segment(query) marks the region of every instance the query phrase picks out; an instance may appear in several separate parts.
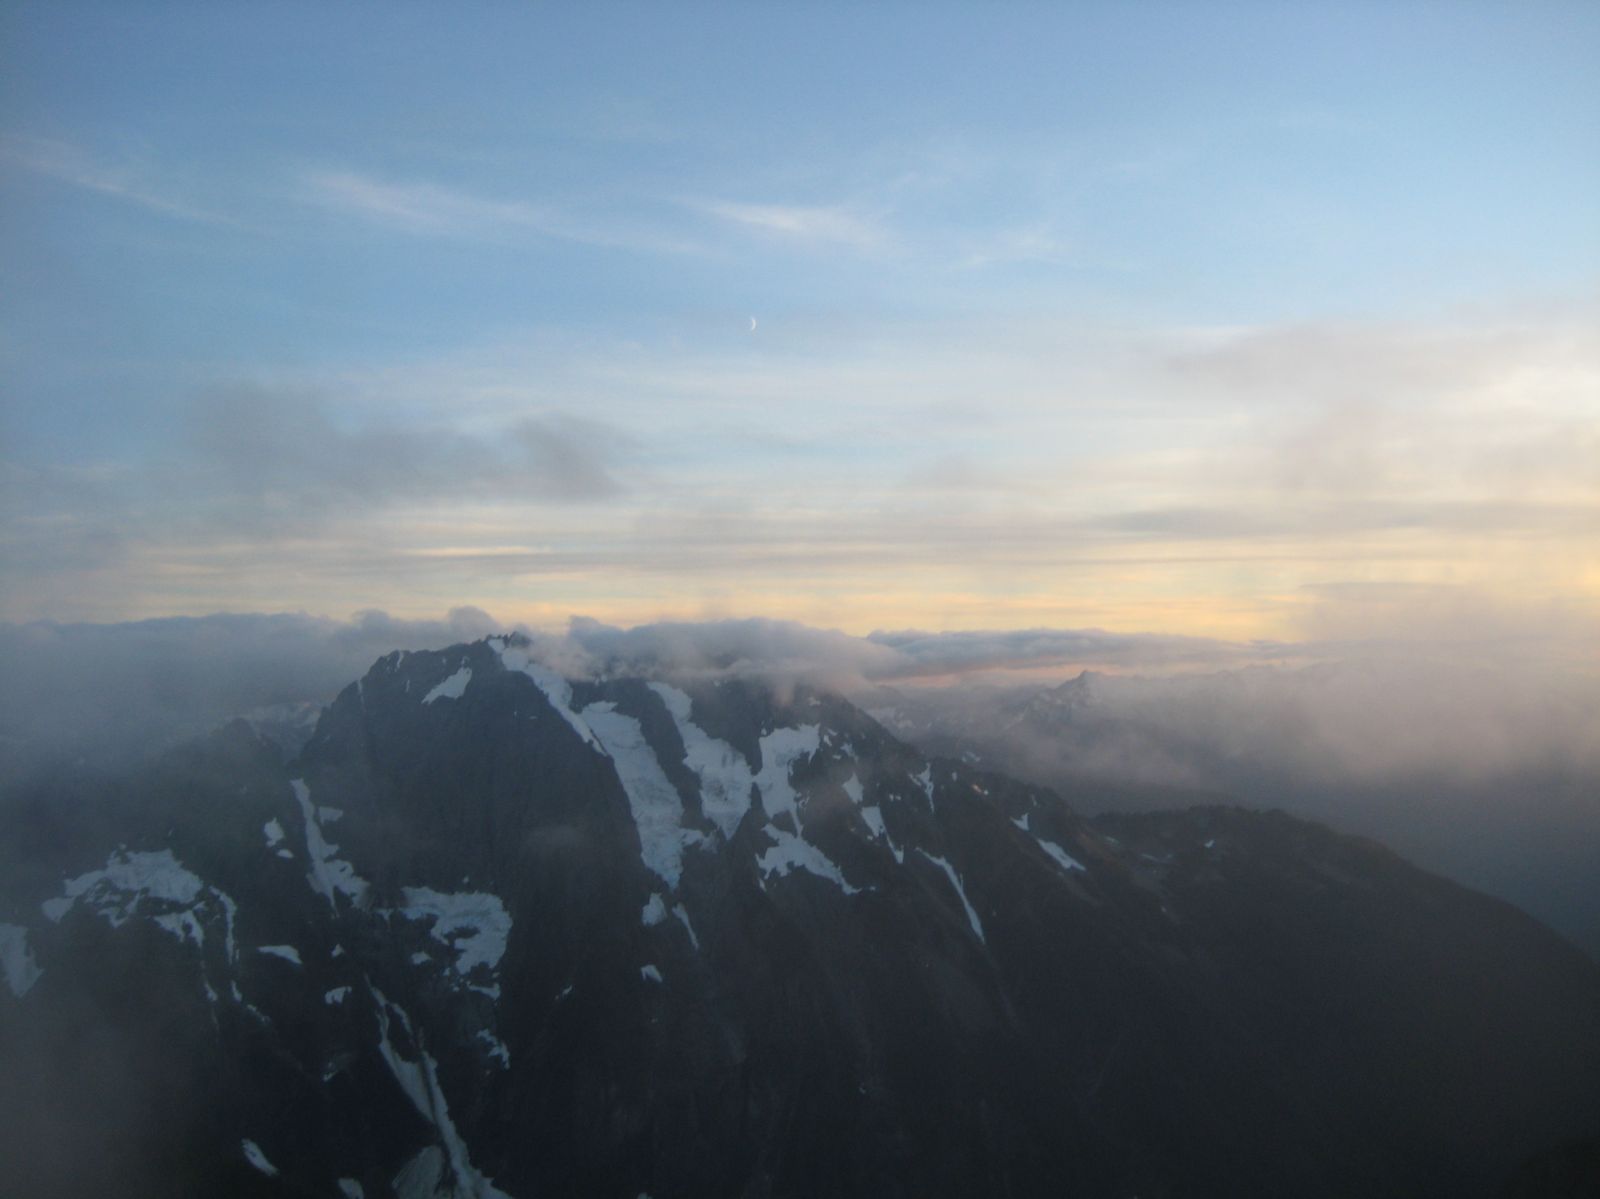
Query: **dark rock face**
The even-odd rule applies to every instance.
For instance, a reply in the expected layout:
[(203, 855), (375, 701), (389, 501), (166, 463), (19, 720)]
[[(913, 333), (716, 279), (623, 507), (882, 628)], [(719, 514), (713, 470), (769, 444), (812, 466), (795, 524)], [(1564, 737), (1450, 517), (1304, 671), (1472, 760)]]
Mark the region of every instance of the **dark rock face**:
[(232, 726), (110, 794), (16, 798), (3, 811), (4, 910), (0, 912), (0, 1191), (22, 1194), (433, 1196), (1488, 1195), (1521, 1163), (1600, 1128), (1600, 968), (1517, 911), (1417, 871), (1378, 847), (1280, 816), (1217, 808), (1085, 823), (1049, 792), (917, 753), (842, 700), (728, 682), (683, 690), (648, 681), (568, 682), (530, 663), (514, 638), (388, 658), (338, 697), (292, 764), (244, 725)]

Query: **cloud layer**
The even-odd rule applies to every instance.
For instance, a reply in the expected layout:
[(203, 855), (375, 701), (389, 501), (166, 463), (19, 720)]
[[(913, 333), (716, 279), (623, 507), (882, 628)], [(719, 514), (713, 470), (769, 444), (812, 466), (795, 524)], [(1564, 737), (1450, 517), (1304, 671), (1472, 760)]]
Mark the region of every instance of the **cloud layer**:
[[(210, 383), (168, 404), (164, 438), (130, 456), (113, 436), (52, 460), (14, 458), (4, 468), (6, 565), (0, 615), (89, 619), (301, 604), (340, 611), (376, 602), (417, 613), (467, 600), (542, 626), (581, 610), (621, 624), (732, 611), (854, 628), (1097, 625), (1245, 639), (1292, 639), (1324, 589), (1360, 582), (1399, 587), (1446, 581), (1505, 598), (1597, 605), (1593, 529), (1600, 520), (1600, 452), (1591, 412), (1600, 348), (1577, 333), (1576, 316), (1558, 321), (1117, 333), (1039, 323), (935, 342), (917, 331), (877, 344), (847, 333), (820, 366), (821, 327), (771, 333), (772, 341), (709, 354), (660, 343), (581, 345), (540, 338), (407, 365)], [(729, 337), (769, 337), (736, 317)], [(269, 577), (299, 581), (292, 592), (260, 586)]]
[[(1079, 808), (1184, 804), (1224, 794), (1377, 836), (1427, 864), (1516, 900), (1600, 949), (1600, 893), (1592, 848), (1600, 834), (1600, 666), (1583, 625), (1521, 630), (1504, 614), (1469, 610), (1446, 629), (1435, 597), (1433, 638), (1347, 610), (1329, 625), (1345, 636), (1318, 642), (1259, 644), (1072, 630), (876, 634), (864, 639), (790, 622), (746, 619), (620, 627), (577, 618), (563, 634), (529, 631), (536, 655), (570, 677), (650, 676), (684, 680), (736, 677), (766, 682), (781, 691), (803, 684), (846, 692), (883, 716), (893, 730), (948, 752), (976, 748), (989, 766), (1062, 788)], [(458, 609), (443, 620), (409, 621), (370, 611), (345, 622), (292, 614), (163, 619), (115, 625), (0, 624), (0, 794), (76, 761), (81, 769), (114, 768), (241, 715), (281, 705), (322, 704), (393, 648), (436, 648), (502, 631), (502, 625), (478, 609)]]
[[(1600, 772), (1600, 663), (1573, 656), (1583, 634), (1578, 627), (1542, 639), (1492, 640), (1464, 625), (1458, 638), (1429, 642), (1389, 638), (1269, 644), (1075, 630), (875, 634), (865, 639), (791, 622), (754, 619), (669, 623), (623, 628), (579, 617), (560, 635), (525, 629), (543, 660), (572, 677), (755, 678), (838, 690), (877, 702), (888, 685), (935, 720), (989, 736), (1008, 724), (988, 698), (997, 686), (1030, 693), (1082, 670), (1098, 671), (1087, 743), (1070, 727), (1050, 753), (1079, 756), (1081, 770), (1152, 782), (1223, 786), (1230, 760), (1310, 783), (1404, 779), (1413, 773), (1465, 779), (1569, 767)], [(0, 655), (9, 664), (0, 688), (0, 732), (16, 754), (59, 753), (79, 744), (110, 756), (162, 745), (253, 709), (285, 703), (324, 702), (392, 649), (436, 648), (505, 628), (481, 610), (462, 607), (443, 620), (410, 621), (371, 611), (345, 622), (294, 614), (174, 618), (113, 625), (0, 625)], [(1476, 653), (1462, 656), (1457, 647), (1471, 635)]]

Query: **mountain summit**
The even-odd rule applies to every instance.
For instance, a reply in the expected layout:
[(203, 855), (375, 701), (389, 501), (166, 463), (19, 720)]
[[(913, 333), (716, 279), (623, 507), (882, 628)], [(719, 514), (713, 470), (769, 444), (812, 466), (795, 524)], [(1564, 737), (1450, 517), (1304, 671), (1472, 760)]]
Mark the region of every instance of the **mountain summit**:
[(16, 1194), (432, 1196), (1282, 1196), (1489, 1194), (1526, 1157), (1600, 1129), (1600, 968), (1517, 910), (1416, 870), (1380, 847), (1276, 814), (1219, 808), (1086, 823), (1051, 792), (914, 750), (840, 698), (746, 681), (570, 680), (536, 661), (516, 636), (433, 652), (388, 655), (335, 699), (297, 754), (239, 722), (111, 788), (41, 789), (4, 805), (0, 942), (0, 1189)]

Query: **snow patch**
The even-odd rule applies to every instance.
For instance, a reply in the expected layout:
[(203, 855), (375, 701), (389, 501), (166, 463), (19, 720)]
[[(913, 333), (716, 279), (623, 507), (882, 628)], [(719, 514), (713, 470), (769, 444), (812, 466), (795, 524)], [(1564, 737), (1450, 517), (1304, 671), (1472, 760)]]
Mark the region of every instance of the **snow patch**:
[(985, 936), (978, 916), (965, 894), (964, 888), (956, 872), (949, 862), (943, 858), (930, 854), (924, 850), (918, 849), (923, 857), (940, 868), (948, 877), (962, 904), (972, 930), (980, 941), (986, 944)]
[[(403, 1092), (422, 1116), (436, 1128), (455, 1183), (454, 1195), (461, 1199), (510, 1199), (473, 1167), (466, 1147), (453, 1123), (438, 1079), (436, 1062), (424, 1049), (404, 1010), (388, 1001), (381, 991), (373, 987), (380, 1034), (379, 1050)], [(397, 1016), (418, 1053), (419, 1061), (412, 1061), (399, 1054), (390, 1037), (390, 1012)], [(414, 1159), (395, 1180), (397, 1193), (408, 1193), (401, 1185), (401, 1178), (408, 1174), (419, 1159)], [(442, 1163), (432, 1172), (435, 1189), (442, 1173)], [(425, 1196), (433, 1191), (414, 1192)]]
[(673, 907), (672, 914), (676, 917), (686, 930), (693, 948), (698, 951), (700, 947), (698, 939), (692, 926), (687, 912), (684, 906), (680, 903)]
[(285, 838), (285, 834), (281, 824), (276, 818), (271, 818), (263, 826), (263, 833), (266, 839), (266, 848), (276, 848)]
[(421, 702), (425, 705), (440, 699), (456, 700), (461, 697), (472, 677), (471, 667), (463, 665), (453, 674), (431, 689)]
[(430, 1145), (418, 1152), (401, 1170), (394, 1178), (392, 1184), (397, 1199), (438, 1199), (450, 1193), (439, 1190), (445, 1166), (444, 1154), (438, 1146)]
[(813, 725), (775, 729), (760, 739), (762, 770), (753, 778), (769, 822), (763, 831), (775, 843), (757, 858), (762, 879), (785, 876), (795, 869), (802, 869), (835, 883), (848, 895), (858, 892), (845, 879), (841, 870), (819, 849), (801, 836), (788, 832), (769, 821), (787, 812), (796, 828), (803, 829), (799, 808), (799, 797), (789, 777), (795, 763), (818, 752), (821, 744), (820, 727)]
[(453, 969), (463, 978), (481, 965), (492, 971), (496, 969), (505, 951), (512, 921), (500, 899), (493, 894), (480, 892), (444, 893), (421, 887), (407, 887), (402, 889), (406, 907), (398, 910), (400, 915), (411, 920), (433, 920), (431, 935), (456, 955)]
[(27, 943), (27, 931), (26, 927), (0, 922), (0, 967), (3, 971), (7, 984), (13, 995), (20, 998), (29, 991), (42, 975), (42, 970), (37, 964)]
[(178, 912), (158, 915), (153, 918), (155, 923), (181, 942), (189, 942), (202, 949), (204, 945), (204, 931), (192, 907)]
[[(64, 883), (63, 895), (40, 904), (45, 917), (57, 923), (81, 900), (116, 929), (135, 915), (150, 915), (157, 926), (180, 941), (203, 947), (202, 917), (220, 910), (225, 929), (225, 948), (229, 961), (237, 959), (233, 928), (238, 905), (225, 893), (208, 885), (181, 865), (169, 850), (131, 853), (121, 849), (114, 851), (103, 869), (86, 873)], [(151, 911), (165, 906), (166, 911)]]
[(763, 878), (782, 877), (799, 868), (835, 883), (847, 894), (856, 894), (860, 889), (850, 885), (845, 879), (839, 867), (811, 843), (769, 824), (764, 830), (776, 843), (759, 857), (757, 863)]
[(887, 839), (886, 827), (879, 807), (874, 805), (860, 807), (860, 814), (873, 836), (879, 839)]
[(721, 832), (725, 839), (731, 838), (749, 808), (754, 775), (746, 758), (728, 743), (712, 737), (691, 721), (692, 703), (688, 695), (679, 689), (663, 683), (650, 683), (650, 687), (662, 701), (675, 723), (685, 748), (685, 763), (699, 778), (701, 786), (701, 811)]
[(922, 788), (926, 797), (930, 811), (934, 809), (934, 786), (932, 780), (932, 766), (931, 761), (920, 774), (911, 776), (912, 780)]
[(503, 1068), (509, 1069), (511, 1061), (509, 1051), (503, 1042), (491, 1032), (487, 1030), (479, 1030), (476, 1034), (476, 1038), (486, 1043), (488, 1055), (500, 1062)]
[(296, 966), (302, 966), (302, 961), (298, 949), (291, 945), (267, 945), (258, 947), (257, 952), (261, 954), (277, 957), (289, 962)]
[(648, 964), (640, 968), (642, 980), (663, 983), (663, 977), (659, 969), (653, 964)]
[(364, 1189), (359, 1181), (349, 1178), (339, 1178), (337, 1184), (345, 1199), (365, 1199)]
[(587, 706), (581, 714), (612, 760), (632, 810), (639, 837), (643, 864), (674, 889), (681, 878), (683, 848), (704, 840), (698, 832), (683, 827), (683, 804), (678, 792), (665, 775), (637, 720), (616, 711), (613, 703), (604, 700)]
[(647, 927), (654, 927), (666, 919), (667, 915), (666, 907), (660, 894), (653, 893), (643, 908), (641, 918), (643, 925)]
[(344, 893), (353, 903), (361, 904), (370, 884), (358, 876), (350, 863), (334, 857), (339, 847), (326, 840), (316, 811), (311, 803), (308, 785), (301, 779), (291, 780), (291, 786), (302, 813), (309, 864), (307, 878), (313, 890), (324, 896), (335, 909), (335, 892)]
[(327, 990), (324, 995), (324, 1003), (329, 1006), (341, 1006), (352, 991), (351, 986), (341, 986)]
[(795, 728), (776, 729), (760, 739), (763, 766), (755, 781), (760, 791), (767, 816), (771, 819), (782, 812), (789, 812), (798, 824), (797, 796), (789, 777), (793, 764), (800, 759), (816, 753), (820, 745), (819, 725), (806, 725)]
[(556, 711), (580, 737), (584, 742), (601, 753), (606, 751), (583, 719), (571, 710), (571, 687), (567, 680), (548, 668), (533, 662), (523, 649), (507, 644), (500, 648), (501, 661), (507, 670), (524, 674), (532, 680)]
[(130, 853), (120, 850), (114, 852), (103, 870), (88, 872), (64, 884), (62, 897), (45, 901), (41, 909), (52, 922), (59, 922), (80, 898), (84, 898), (115, 928), (136, 913), (143, 899), (183, 905), (194, 904), (205, 886), (198, 877), (182, 867), (169, 850)]
[(241, 1142), (241, 1148), (244, 1156), (248, 1163), (262, 1173), (270, 1177), (277, 1176), (280, 1172), (267, 1158), (261, 1149), (254, 1141), (244, 1138)]
[(1059, 845), (1041, 838), (1035, 838), (1040, 847), (1066, 871), (1085, 871), (1085, 866), (1070, 855)]
[(864, 796), (863, 787), (856, 775), (852, 775), (843, 785), (843, 789), (854, 805), (860, 806)]
[(894, 843), (887, 830), (880, 808), (876, 805), (868, 805), (859, 808), (862, 818), (875, 838), (883, 840), (887, 844), (897, 863), (904, 865), (904, 851)]

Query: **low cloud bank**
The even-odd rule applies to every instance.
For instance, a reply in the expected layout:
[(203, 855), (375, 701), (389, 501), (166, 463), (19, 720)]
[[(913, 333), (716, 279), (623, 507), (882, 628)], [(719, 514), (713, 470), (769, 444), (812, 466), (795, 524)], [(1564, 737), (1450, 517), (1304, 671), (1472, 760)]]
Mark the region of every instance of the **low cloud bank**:
[(1211, 667), (1275, 660), (1294, 655), (1294, 647), (1275, 642), (1231, 643), (1212, 639), (1156, 634), (1118, 634), (1095, 629), (1065, 630), (1047, 628), (1000, 632), (985, 631), (930, 633), (916, 631), (874, 632), (866, 640), (896, 651), (896, 668), (879, 677), (913, 677), (969, 674), (978, 672), (1102, 667), (1164, 671), (1182, 668)]
[(878, 703), (952, 742), (965, 737), (982, 744), (996, 760), (1040, 778), (1070, 774), (1148, 784), (1231, 791), (1270, 780), (1275, 786), (1391, 785), (1419, 779), (1470, 784), (1515, 775), (1588, 774), (1600, 778), (1600, 682), (1593, 678), (1424, 659), (1390, 660), (1357, 657), (1305, 666), (1260, 667), (1160, 677), (1086, 674), (1061, 686), (898, 692)]
[[(1039, 671), (1104, 671), (1078, 690), (1070, 720), (1013, 722), (1012, 738), (1034, 738), (1033, 755), (1068, 756), (1095, 773), (1144, 781), (1220, 786), (1234, 764), (1313, 781), (1396, 779), (1423, 772), (1464, 779), (1530, 769), (1600, 770), (1600, 674), (1588, 659), (1451, 643), (1443, 654), (1382, 642), (1233, 643), (1199, 638), (1051, 629), (998, 632), (879, 632), (863, 638), (791, 622), (755, 619), (617, 627), (577, 617), (562, 635), (529, 631), (539, 657), (570, 676), (759, 677), (786, 686), (801, 683), (867, 696), (897, 686), (922, 719), (995, 736), (998, 709), (986, 684)], [(79, 752), (106, 759), (203, 731), (232, 716), (271, 705), (326, 701), (390, 650), (437, 648), (506, 629), (481, 609), (461, 608), (436, 621), (401, 620), (373, 610), (343, 621), (299, 614), (219, 615), (102, 625), (0, 624), (0, 742), (7, 754)], [(1019, 703), (1045, 687), (1029, 680), (1009, 692)]]
[[(1582, 623), (1534, 638), (1527, 629), (1453, 623), (1450, 639), (1379, 635), (1362, 624), (1327, 629), (1328, 639), (1293, 643), (1240, 643), (1086, 630), (877, 634), (864, 638), (777, 620), (737, 620), (616, 627), (581, 618), (557, 635), (525, 629), (537, 657), (571, 677), (749, 678), (782, 690), (801, 683), (848, 693), (906, 737), (943, 753), (975, 748), (989, 766), (1059, 787), (1082, 810), (1183, 804), (1221, 792), (1253, 805), (1283, 807), (1342, 829), (1376, 836), (1420, 862), (1516, 901), (1600, 953), (1600, 662)], [(376, 610), (342, 621), (297, 614), (221, 615), (106, 625), (0, 624), (0, 795), (44, 770), (112, 768), (271, 705), (323, 704), (390, 650), (439, 648), (509, 630), (480, 609), (461, 608), (436, 621), (399, 620)]]
[(0, 660), (6, 664), (0, 689), (0, 778), (36, 763), (82, 760), (89, 766), (109, 766), (203, 732), (235, 716), (268, 706), (326, 701), (390, 650), (437, 647), (485, 636), (499, 628), (485, 612), (461, 607), (440, 621), (403, 621), (373, 610), (343, 622), (300, 614), (220, 614), (197, 618), (169, 618), (117, 624), (57, 624), (45, 622), (0, 625)]

